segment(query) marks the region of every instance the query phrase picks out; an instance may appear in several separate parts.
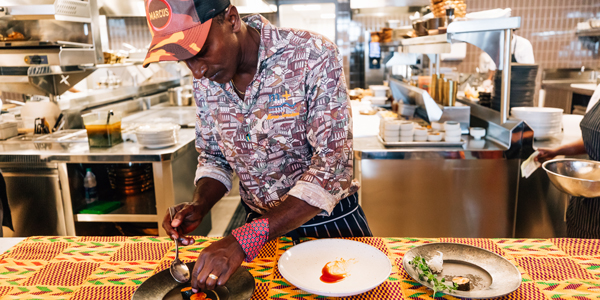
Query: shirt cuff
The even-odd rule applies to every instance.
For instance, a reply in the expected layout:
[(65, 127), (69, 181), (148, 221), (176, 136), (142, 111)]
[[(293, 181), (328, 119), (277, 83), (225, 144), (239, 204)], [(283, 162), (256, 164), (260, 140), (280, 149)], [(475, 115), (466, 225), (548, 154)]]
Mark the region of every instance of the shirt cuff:
[(316, 184), (304, 181), (297, 181), (295, 186), (288, 192), (288, 195), (293, 196), (304, 201), (310, 205), (316, 207), (320, 208), (324, 211), (318, 215), (322, 215), (329, 216), (339, 201), (339, 199), (337, 199), (327, 191), (320, 186)]
[(199, 179), (206, 177), (214, 179), (220, 182), (226, 187), (228, 192), (232, 189), (233, 174), (225, 171), (219, 168), (206, 166), (199, 166), (196, 171), (194, 183), (196, 185)]

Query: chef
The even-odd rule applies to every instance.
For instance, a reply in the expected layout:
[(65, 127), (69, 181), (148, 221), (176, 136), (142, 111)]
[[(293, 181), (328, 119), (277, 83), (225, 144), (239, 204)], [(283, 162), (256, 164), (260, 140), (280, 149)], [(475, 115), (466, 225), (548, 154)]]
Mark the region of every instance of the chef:
[[(529, 40), (526, 39), (513, 33), (511, 41), (511, 62), (515, 63), (528, 64), (534, 64), (535, 62), (533, 50), (532, 45)], [(497, 68), (496, 65), (492, 59), (486, 52), (482, 52), (479, 58), (479, 72), (481, 73), (488, 74), (486, 79), (493, 80), (494, 75)]]
[[(587, 154), (591, 160), (600, 161), (600, 105), (597, 103), (600, 98), (600, 85), (598, 85), (587, 107), (586, 113), (580, 123), (582, 138), (574, 142), (551, 149), (538, 149), (539, 154), (535, 159), (541, 163), (560, 155), (568, 155), (572, 156), (576, 155)], [(570, 197), (566, 214), (567, 236), (573, 238), (600, 239), (600, 198)]]
[(195, 182), (196, 187), (192, 202), (176, 206), (173, 221), (167, 214), (162, 225), (171, 238), (182, 240), (183, 245), (191, 245), (195, 240), (184, 235), (197, 227), (215, 203), (231, 190), (234, 171), (239, 176), (242, 202), (248, 213), (247, 223), (202, 251), (192, 273), (192, 289), (210, 289), (224, 284), (243, 261), (252, 262), (266, 242), (283, 235), (294, 237), (345, 237), (372, 236), (364, 214), (358, 203), (356, 192), (359, 186), (353, 179), (352, 121), (341, 57), (335, 44), (322, 36), (302, 30), (277, 28), (259, 14), (241, 18), (235, 6), (231, 6), (228, 0), (145, 0), (148, 21), (153, 37), (144, 65), (161, 61), (184, 61), (194, 75), (194, 95), (197, 106), (196, 147), (199, 153)]

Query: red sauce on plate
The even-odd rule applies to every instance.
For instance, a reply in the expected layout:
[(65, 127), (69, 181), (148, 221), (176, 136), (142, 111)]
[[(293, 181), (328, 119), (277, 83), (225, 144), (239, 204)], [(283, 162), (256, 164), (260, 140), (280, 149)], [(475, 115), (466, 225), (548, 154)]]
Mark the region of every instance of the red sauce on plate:
[(331, 274), (329, 270), (328, 264), (327, 264), (323, 267), (322, 271), (322, 275), (320, 278), (320, 280), (326, 283), (335, 283), (340, 281), (344, 279), (345, 277), (345, 275), (343, 275)]
[(349, 274), (349, 268), (348, 270), (349, 265), (356, 263), (356, 261), (354, 258), (347, 260), (341, 259), (329, 262), (323, 267), (322, 271), (322, 275), (320, 278), (321, 281), (327, 283), (335, 283), (340, 281), (346, 278)]

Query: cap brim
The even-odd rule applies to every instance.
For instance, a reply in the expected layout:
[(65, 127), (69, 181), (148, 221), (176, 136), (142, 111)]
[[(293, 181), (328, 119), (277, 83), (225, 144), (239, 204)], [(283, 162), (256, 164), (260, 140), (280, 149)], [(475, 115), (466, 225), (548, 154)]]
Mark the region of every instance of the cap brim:
[(164, 36), (154, 36), (150, 48), (144, 61), (142, 66), (146, 67), (151, 63), (163, 61), (179, 61), (191, 58), (200, 52), (207, 38), (212, 23), (212, 19), (203, 23), (182, 31), (176, 32), (172, 34)]

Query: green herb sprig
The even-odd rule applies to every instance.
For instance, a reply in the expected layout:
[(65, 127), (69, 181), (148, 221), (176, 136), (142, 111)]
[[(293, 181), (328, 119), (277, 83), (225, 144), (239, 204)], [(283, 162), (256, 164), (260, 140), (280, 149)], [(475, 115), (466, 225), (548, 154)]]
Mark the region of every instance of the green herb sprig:
[(425, 281), (432, 285), (433, 293), (432, 297), (435, 298), (437, 293), (446, 290), (450, 291), (457, 290), (457, 284), (453, 282), (453, 285), (451, 286), (444, 284), (445, 278), (438, 280), (437, 276), (432, 273), (424, 257), (419, 256), (415, 256), (409, 263), (414, 267), (417, 272), (420, 281)]

